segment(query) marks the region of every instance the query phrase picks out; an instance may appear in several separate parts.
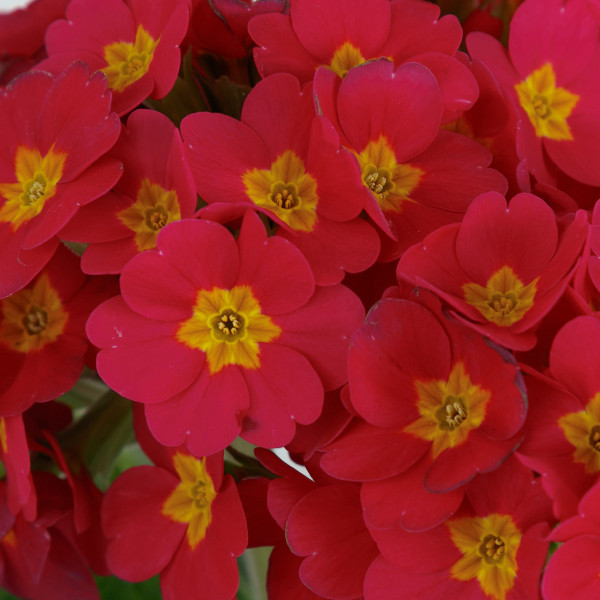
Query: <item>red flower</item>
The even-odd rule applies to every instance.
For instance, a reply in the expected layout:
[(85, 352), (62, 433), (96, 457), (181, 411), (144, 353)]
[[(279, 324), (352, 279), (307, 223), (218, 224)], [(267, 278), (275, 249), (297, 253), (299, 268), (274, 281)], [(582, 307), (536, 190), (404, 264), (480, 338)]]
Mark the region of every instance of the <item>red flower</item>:
[(477, 85), (469, 70), (454, 57), (462, 37), (461, 27), (454, 16), (447, 15), (438, 20), (440, 8), (415, 0), (333, 0), (323, 3), (316, 0), (291, 0), (289, 16), (275, 13), (259, 15), (251, 20), (248, 27), (250, 34), (258, 45), (254, 52), (257, 68), (263, 77), (283, 71), (295, 75), (302, 82), (311, 81), (318, 67), (323, 66), (343, 78), (352, 68), (374, 59), (385, 57), (392, 61), (396, 67), (406, 62), (420, 62), (433, 72), (442, 87), (444, 100), (444, 121), (451, 120), (470, 107), (477, 98)]
[(432, 590), (443, 598), (468, 598), (472, 600), (529, 600), (538, 597), (539, 579), (547, 553), (548, 541), (544, 539), (549, 530), (547, 521), (551, 519), (548, 500), (530, 471), (513, 458), (507, 460), (498, 470), (477, 479), (467, 489), (468, 502), (463, 505), (460, 512), (444, 523), (427, 532), (411, 533), (398, 528), (383, 530), (370, 529), (382, 554), (373, 564), (365, 577), (365, 600), (399, 600), (428, 597)]
[(78, 257), (65, 247), (60, 245), (53, 258), (28, 286), (0, 301), (0, 377), (8, 384), (5, 389), (0, 389), (0, 415), (5, 416), (20, 414), (36, 402), (49, 401), (68, 391), (75, 383), (81, 374), (89, 347), (84, 328), (86, 319), (93, 308), (115, 292), (113, 282), (103, 279), (91, 280), (81, 273)]
[(573, 600), (584, 600), (600, 596), (600, 580), (598, 576), (598, 566), (600, 559), (600, 514), (598, 508), (600, 504), (600, 483), (596, 483), (582, 498), (578, 510), (579, 514), (561, 523), (551, 534), (551, 539), (562, 543), (552, 555), (545, 572), (542, 587), (545, 600), (562, 600), (567, 597)]
[(359, 216), (363, 208), (360, 180), (353, 157), (339, 146), (339, 139), (327, 121), (315, 115), (310, 85), (300, 90), (297, 80), (290, 75), (280, 74), (265, 79), (254, 88), (245, 101), (240, 122), (220, 114), (196, 113), (184, 118), (181, 126), (188, 158), (198, 193), (210, 206), (202, 210), (201, 216), (224, 221), (252, 207), (262, 212), (279, 224), (277, 235), (291, 241), (304, 255), (310, 264), (318, 284), (327, 285), (341, 282), (345, 272), (358, 272), (373, 264), (380, 249), (375, 230)]
[[(469, 35), (467, 43), (471, 56), (488, 67), (517, 108), (521, 117), (517, 131), (517, 146), (529, 172), (540, 182), (556, 185), (557, 177), (556, 166), (569, 176), (588, 185), (600, 185), (600, 177), (596, 166), (600, 158), (597, 141), (600, 129), (597, 107), (600, 100), (600, 89), (596, 75), (599, 67), (598, 56), (597, 17), (589, 2), (579, 1), (565, 3), (561, 0), (528, 0), (517, 9), (511, 22), (508, 55), (497, 40), (485, 34), (475, 33)], [(547, 157), (555, 164), (548, 166)]]
[(118, 141), (109, 155), (123, 161), (124, 173), (111, 193), (82, 208), (61, 232), (61, 238), (88, 244), (82, 258), (81, 267), (84, 272), (92, 274), (120, 273), (126, 262), (138, 253), (155, 247), (157, 235), (164, 226), (176, 220), (192, 217), (196, 206), (196, 195), (193, 182), (183, 155), (183, 149), (179, 132), (168, 118), (156, 111), (138, 110), (130, 115)]
[(591, 315), (573, 319), (560, 330), (554, 339), (550, 352), (550, 368), (546, 377), (539, 375), (527, 379), (528, 387), (531, 391), (531, 404), (523, 446), (519, 450), (524, 456), (527, 464), (543, 475), (544, 486), (554, 503), (554, 510), (558, 517), (563, 519), (573, 515), (584, 493), (598, 481), (600, 470), (600, 379), (596, 365), (600, 359), (600, 321)]
[(468, 209), (461, 223), (441, 228), (407, 251), (398, 264), (398, 276), (432, 290), (464, 316), (461, 320), (477, 331), (508, 348), (526, 350), (532, 349), (537, 340), (532, 330), (560, 298), (571, 276), (587, 235), (587, 217), (584, 211), (579, 211), (568, 227), (559, 229), (553, 211), (539, 198), (530, 194), (517, 194), (508, 204), (498, 193), (490, 192), (477, 197)]
[(447, 223), (456, 222), (476, 195), (491, 189), (501, 192), (506, 191), (506, 180), (498, 172), (487, 168), (492, 157), (484, 147), (463, 135), (440, 130), (443, 102), (439, 86), (430, 71), (421, 65), (412, 63), (395, 68), (391, 62), (383, 59), (354, 68), (341, 83), (329, 70), (320, 69), (315, 76), (315, 94), (322, 114), (334, 124), (342, 142), (356, 156), (362, 177), (364, 204), (367, 212), (376, 224), (394, 240), (382, 235), (382, 260), (391, 260), (398, 257), (409, 246), (423, 239), (424, 235)]
[(177, 76), (180, 62), (179, 44), (185, 35), (189, 18), (189, 0), (177, 0), (173, 3), (165, 0), (142, 1), (138, 0), (105, 0), (101, 5), (92, 0), (75, 0), (67, 6), (66, 19), (55, 21), (47, 30), (45, 41), (49, 58), (35, 68), (53, 71), (59, 71), (76, 60), (84, 60), (92, 71), (102, 71), (108, 79), (108, 87), (113, 93), (113, 109), (121, 115), (127, 113), (149, 96), (153, 98), (162, 98), (169, 92)]
[(236, 558), (245, 550), (247, 542), (246, 522), (235, 484), (230, 475), (223, 477), (223, 453), (199, 459), (181, 448), (163, 452), (158, 465), (134, 467), (120, 475), (106, 493), (102, 509), (103, 526), (110, 541), (107, 553), (107, 561), (114, 574), (128, 581), (141, 581), (160, 573), (162, 591), (165, 599), (183, 598), (191, 595), (207, 600), (231, 600), (238, 586), (238, 574)]
[[(411, 530), (422, 530), (438, 524), (456, 511), (462, 500), (465, 484), (477, 474), (494, 470), (516, 446), (525, 417), (526, 407), (516, 368), (510, 358), (489, 347), (480, 336), (457, 324), (444, 319), (437, 308), (434, 313), (413, 302), (390, 298), (381, 301), (369, 313), (366, 324), (353, 335), (349, 356), (350, 393), (353, 407), (367, 423), (357, 423), (326, 448), (322, 463), (324, 470), (337, 477), (365, 482), (361, 494), (367, 524), (376, 528), (385, 528), (396, 522)], [(390, 460), (381, 461), (381, 453), (392, 447)]]
[(130, 260), (121, 276), (122, 295), (97, 308), (88, 321), (88, 333), (93, 343), (102, 348), (97, 358), (98, 371), (114, 390), (136, 401), (145, 403), (149, 427), (160, 442), (174, 447), (188, 440), (188, 446), (198, 455), (208, 455), (226, 447), (238, 434), (258, 445), (273, 447), (287, 443), (294, 435), (294, 421), (308, 424), (320, 416), (324, 389), (335, 389), (346, 380), (345, 354), (350, 333), (358, 326), (364, 315), (359, 299), (341, 285), (315, 289), (313, 277), (303, 256), (288, 242), (276, 237), (267, 238), (263, 226), (255, 213), (247, 212), (237, 243), (225, 228), (213, 222), (189, 220), (169, 224), (158, 237), (156, 250), (143, 253)]
[(16, 292), (29, 282), (49, 260), (59, 243), (57, 235), (78, 209), (106, 192), (122, 174), (119, 161), (101, 156), (116, 142), (120, 127), (118, 116), (109, 112), (110, 95), (106, 94), (104, 76), (95, 75), (91, 79), (86, 65), (77, 63), (55, 78), (44, 72), (30, 72), (14, 80), (4, 93), (0, 94), (0, 126), (5, 142), (0, 158), (0, 246), (3, 250), (0, 256), (0, 297)]

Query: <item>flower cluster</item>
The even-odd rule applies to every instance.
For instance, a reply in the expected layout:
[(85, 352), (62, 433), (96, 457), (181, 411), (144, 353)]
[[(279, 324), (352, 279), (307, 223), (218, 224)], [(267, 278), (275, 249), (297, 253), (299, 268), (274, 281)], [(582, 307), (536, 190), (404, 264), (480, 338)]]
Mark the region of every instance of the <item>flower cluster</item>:
[[(98, 580), (109, 575), (134, 584), (157, 576), (164, 600), (258, 600), (415, 600), (437, 597), (479, 600), (581, 600), (600, 597), (600, 117), (600, 5), (597, 0), (173, 0), (35, 0), (28, 8), (0, 16), (0, 501), (0, 586), (25, 600), (99, 599)], [(249, 591), (243, 573), (255, 547), (272, 547), (264, 589)], [(271, 451), (280, 447), (292, 457), (287, 465)]]

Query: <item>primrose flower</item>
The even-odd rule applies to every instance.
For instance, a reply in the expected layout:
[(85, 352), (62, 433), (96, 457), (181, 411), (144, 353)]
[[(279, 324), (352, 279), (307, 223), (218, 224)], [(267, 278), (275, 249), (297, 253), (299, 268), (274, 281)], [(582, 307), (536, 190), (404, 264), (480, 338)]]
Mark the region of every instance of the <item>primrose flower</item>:
[(88, 244), (82, 258), (81, 267), (84, 272), (91, 274), (120, 273), (127, 261), (140, 252), (154, 248), (158, 234), (163, 227), (176, 220), (193, 217), (196, 205), (196, 195), (193, 182), (183, 154), (183, 148), (179, 132), (167, 117), (155, 111), (137, 110), (130, 115), (118, 141), (109, 154), (123, 162), (123, 176), (110, 193), (82, 208), (61, 232), (62, 239)]
[(600, 99), (597, 74), (599, 66), (598, 18), (591, 3), (584, 0), (565, 2), (561, 0), (528, 0), (519, 7), (511, 21), (508, 54), (496, 39), (484, 33), (471, 33), (467, 39), (467, 47), (472, 57), (487, 66), (520, 114), (519, 125), (516, 130), (518, 151), (528, 171), (540, 182), (556, 185), (558, 175), (556, 167), (579, 182), (595, 186), (600, 185), (600, 175), (596, 167), (600, 158), (600, 152), (597, 141), (600, 134), (600, 120), (597, 109)]
[(600, 379), (596, 366), (600, 358), (600, 321), (592, 316), (580, 316), (569, 321), (555, 336), (550, 351), (549, 368), (543, 375), (533, 372), (527, 383), (531, 393), (531, 404), (523, 446), (519, 451), (528, 465), (543, 475), (544, 486), (554, 503), (554, 511), (562, 520), (576, 514), (578, 503), (586, 492), (598, 482), (600, 471)]
[(421, 244), (413, 246), (402, 256), (397, 269), (398, 277), (432, 290), (463, 316), (462, 320), (484, 335), (506, 347), (519, 350), (529, 350), (537, 343), (532, 330), (559, 299), (571, 277), (588, 233), (587, 216), (584, 211), (578, 211), (568, 226), (559, 230), (554, 212), (545, 202), (536, 196), (524, 193), (515, 195), (508, 204), (498, 193), (490, 192), (478, 196), (469, 207), (461, 223), (446, 226), (427, 236)]
[(432, 589), (440, 593), (440, 597), (485, 600), (529, 600), (538, 597), (539, 579), (547, 553), (549, 524), (553, 520), (548, 499), (530, 470), (511, 457), (496, 471), (482, 476), (468, 486), (465, 502), (458, 513), (440, 525), (426, 532), (412, 533), (397, 527), (385, 530), (369, 529), (383, 554), (374, 561), (365, 577), (364, 600), (403, 600), (407, 598), (425, 598)]
[(105, 286), (105, 281), (88, 279), (80, 270), (78, 257), (64, 246), (60, 244), (51, 260), (27, 286), (0, 301), (0, 378), (7, 386), (0, 389), (0, 416), (10, 416), (22, 413), (35, 402), (46, 402), (66, 393), (75, 383), (82, 372), (89, 344), (85, 334), (85, 322), (91, 311), (102, 301), (114, 294), (116, 285)]
[(189, 595), (208, 600), (231, 600), (238, 585), (238, 572), (236, 559), (245, 549), (247, 542), (246, 522), (235, 483), (230, 475), (223, 476), (223, 453), (207, 457), (195, 457), (183, 448), (153, 451), (153, 458), (158, 459), (157, 466), (140, 466), (129, 469), (116, 479), (106, 494), (102, 508), (103, 528), (109, 540), (107, 562), (113, 573), (127, 581), (140, 581), (160, 573), (161, 588), (165, 598), (182, 598)]
[(80, 62), (73, 65), (56, 77), (40, 71), (29, 72), (15, 79), (0, 95), (0, 129), (5, 139), (0, 155), (0, 270), (0, 298), (18, 291), (29, 282), (51, 258), (59, 242), (58, 234), (79, 208), (106, 193), (121, 175), (121, 163), (115, 159), (102, 156), (115, 144), (121, 126), (117, 114), (109, 113), (110, 95), (105, 92), (105, 78), (100, 75), (90, 76), (88, 68)]
[(190, 6), (188, 0), (177, 0), (173, 2), (163, 0), (143, 1), (106, 0), (100, 4), (92, 0), (73, 0), (67, 7), (65, 18), (51, 24), (47, 31), (45, 41), (49, 58), (35, 68), (53, 72), (62, 70), (66, 66), (76, 60), (86, 61), (92, 71), (100, 71), (106, 75), (113, 102), (112, 107), (120, 116), (128, 112), (148, 97), (162, 98), (169, 92), (176, 79), (180, 62), (179, 44), (184, 37), (188, 23)]
[(446, 224), (459, 220), (471, 201), (480, 193), (491, 190), (503, 193), (506, 189), (506, 180), (498, 171), (487, 168), (491, 161), (491, 154), (481, 145), (463, 135), (440, 129), (443, 106), (443, 98), (439, 85), (429, 69), (417, 63), (408, 63), (396, 67), (386, 58), (357, 66), (341, 81), (327, 69), (322, 68), (316, 73), (314, 87), (319, 110), (335, 126), (342, 144), (354, 154), (360, 170), (365, 211), (383, 232), (381, 260), (388, 261), (399, 257), (406, 248), (419, 241), (428, 233)]
[[(488, 346), (482, 337), (463, 326), (444, 318), (435, 298), (429, 296), (427, 308), (412, 301), (391, 297), (385, 298), (372, 308), (364, 325), (354, 333), (349, 353), (350, 398), (353, 409), (362, 418), (353, 420), (343, 433), (322, 449), (321, 467), (330, 475), (345, 480), (362, 481), (361, 498), (366, 522), (371, 528), (384, 528), (396, 523), (409, 530), (423, 530), (437, 525), (456, 511), (463, 500), (465, 485), (477, 475), (495, 469), (518, 445), (526, 413), (526, 405), (518, 370), (511, 358)], [(390, 452), (389, 460), (381, 461), (382, 452)]]
[(263, 77), (282, 72), (293, 74), (303, 83), (311, 81), (319, 67), (325, 67), (338, 78), (343, 78), (355, 67), (372, 60), (384, 57), (392, 61), (396, 67), (409, 61), (424, 64), (435, 76), (442, 90), (444, 109), (444, 122), (451, 120), (470, 108), (477, 98), (478, 92), (477, 84), (469, 69), (455, 57), (462, 38), (462, 29), (453, 15), (440, 17), (440, 8), (432, 4), (414, 0), (329, 0), (325, 3), (314, 0), (291, 0), (289, 14), (271, 13), (254, 17), (248, 24), (248, 31), (258, 46), (253, 52), (257, 68)]
[(96, 363), (101, 377), (113, 388), (126, 397), (145, 404), (149, 428), (160, 442), (171, 447), (186, 442), (195, 454), (205, 456), (225, 448), (238, 434), (255, 444), (274, 448), (291, 440), (295, 429), (294, 421), (307, 424), (317, 419), (322, 409), (324, 389), (335, 389), (346, 381), (345, 353), (350, 335), (365, 315), (358, 298), (342, 285), (315, 289), (313, 276), (305, 259), (292, 244), (275, 236), (268, 238), (258, 217), (249, 210), (237, 241), (223, 226), (210, 221), (182, 220), (166, 226), (158, 236), (156, 249), (137, 255), (126, 265), (121, 276), (122, 295), (108, 301), (91, 314), (87, 330), (92, 342), (101, 348)]
[(353, 157), (347, 150), (340, 148), (339, 139), (326, 119), (315, 115), (311, 85), (300, 88), (297, 80), (289, 74), (277, 74), (259, 82), (245, 100), (240, 121), (219, 114), (195, 113), (183, 119), (181, 126), (187, 156), (198, 193), (209, 205), (199, 213), (206, 219), (225, 220), (251, 207), (265, 214), (279, 225), (277, 235), (291, 241), (309, 261), (317, 283), (323, 285), (339, 283), (347, 272), (358, 272), (373, 264), (379, 251), (379, 240), (373, 227), (360, 216), (363, 206), (362, 187)]

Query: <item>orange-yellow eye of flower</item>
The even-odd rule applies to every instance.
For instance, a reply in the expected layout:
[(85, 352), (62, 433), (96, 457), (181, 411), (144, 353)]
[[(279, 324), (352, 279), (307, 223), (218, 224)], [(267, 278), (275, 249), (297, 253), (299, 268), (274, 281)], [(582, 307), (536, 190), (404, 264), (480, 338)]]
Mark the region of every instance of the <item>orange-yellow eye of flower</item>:
[(589, 401), (583, 410), (564, 415), (558, 419), (558, 424), (562, 430), (568, 442), (574, 447), (573, 456), (574, 461), (583, 465), (587, 473), (592, 474), (600, 472), (600, 392)]
[(7, 200), (0, 210), (0, 222), (9, 222), (14, 230), (18, 229), (21, 225), (37, 216), (43, 209), (47, 201), (55, 195), (57, 186), (63, 175), (66, 153), (58, 152), (52, 148), (43, 157), (38, 149), (19, 146), (15, 154), (15, 173), (18, 183), (8, 183), (0, 184), (0, 195)]
[(555, 140), (572, 140), (573, 136), (567, 121), (579, 100), (579, 96), (561, 87), (556, 87), (556, 78), (552, 64), (548, 62), (538, 69), (534, 70), (526, 79), (515, 85), (520, 104), (527, 114), (533, 126), (538, 137), (544, 137)]
[(206, 469), (206, 458), (198, 459), (190, 455), (186, 455), (178, 452), (173, 458), (174, 467), (181, 481), (165, 502), (162, 509), (162, 514), (176, 522), (188, 524), (186, 536), (190, 549), (194, 550), (204, 538), (212, 520), (212, 503), (217, 496), (212, 479)]
[(205, 351), (210, 374), (215, 374), (228, 365), (238, 365), (248, 369), (256, 369), (260, 367), (260, 343), (267, 343), (276, 339), (282, 331), (267, 315), (262, 314), (260, 305), (254, 296), (250, 286), (236, 286), (231, 289), (214, 288), (210, 290), (200, 290), (197, 295), (193, 315), (181, 324), (177, 332), (177, 340), (191, 348)]
[(383, 211), (401, 212), (403, 202), (416, 202), (410, 197), (418, 186), (424, 174), (422, 170), (410, 164), (397, 163), (393, 149), (385, 137), (381, 136), (376, 140), (370, 141), (362, 152), (354, 153), (358, 160), (362, 176), (363, 183), (374, 195)]
[(489, 321), (501, 327), (508, 327), (522, 319), (525, 314), (533, 305), (538, 278), (525, 285), (523, 283), (509, 266), (505, 265), (493, 274), (488, 281), (486, 287), (473, 282), (464, 284), (463, 291), (466, 302), (474, 307)]
[(485, 517), (475, 517), (452, 519), (446, 523), (453, 543), (461, 552), (463, 556), (451, 567), (451, 577), (456, 580), (465, 581), (477, 579), (484, 594), (494, 600), (506, 600), (507, 595), (513, 588), (518, 569), (516, 558), (522, 535), (510, 516), (505, 514), (492, 514)]
[(153, 59), (154, 52), (160, 40), (155, 40), (145, 28), (139, 25), (137, 29), (134, 43), (126, 42), (115, 42), (104, 47), (104, 57), (107, 65), (102, 70), (108, 78), (108, 88), (120, 92), (146, 74)]
[(470, 431), (479, 427), (485, 416), (486, 406), (490, 398), (490, 392), (473, 384), (462, 362), (457, 362), (452, 369), (447, 380), (415, 381), (415, 386), (418, 396), (417, 407), (421, 417), (404, 427), (404, 431), (432, 443), (432, 454), (434, 458), (448, 448), (454, 447), (466, 441)]
[(257, 206), (267, 209), (292, 229), (296, 231), (309, 232), (313, 230), (317, 221), (317, 212), (318, 198), (316, 181), (305, 169), (303, 161), (291, 150), (286, 150), (273, 162), (270, 169), (253, 169), (244, 173), (242, 178), (247, 195)]
[(337, 48), (334, 53), (328, 68), (333, 71), (341, 77), (344, 78), (350, 69), (362, 64), (366, 61), (359, 49), (350, 42), (346, 41)]
[(141, 182), (137, 195), (136, 201), (130, 206), (120, 211), (117, 216), (124, 225), (135, 232), (135, 241), (138, 252), (155, 248), (158, 234), (163, 227), (170, 223), (181, 219), (180, 207), (176, 192), (172, 190), (167, 190), (157, 183), (152, 183), (148, 178), (144, 178)]
[(27, 287), (12, 295), (0, 301), (0, 308), (3, 318), (0, 330), (0, 341), (12, 350), (24, 353), (39, 350), (47, 344), (55, 341), (63, 332), (68, 320), (68, 313), (64, 310), (58, 293), (51, 284), (47, 275), (43, 273), (32, 286)]

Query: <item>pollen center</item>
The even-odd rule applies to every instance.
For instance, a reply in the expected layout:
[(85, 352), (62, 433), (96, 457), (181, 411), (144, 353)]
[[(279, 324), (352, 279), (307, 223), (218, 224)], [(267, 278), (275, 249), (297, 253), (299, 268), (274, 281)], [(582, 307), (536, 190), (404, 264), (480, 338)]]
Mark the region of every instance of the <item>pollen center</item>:
[(188, 524), (186, 536), (189, 545), (192, 550), (204, 539), (206, 532), (212, 521), (212, 504), (217, 495), (212, 478), (206, 468), (206, 458), (198, 459), (192, 456), (177, 452), (173, 458), (173, 465), (181, 481), (166, 500), (162, 508), (162, 514), (175, 522)]
[(108, 88), (121, 93), (127, 87), (145, 75), (148, 71), (159, 41), (153, 38), (140, 24), (137, 29), (134, 43), (122, 41), (110, 44), (104, 47), (104, 58), (107, 64), (102, 70), (108, 78)]
[(169, 214), (162, 205), (157, 205), (155, 208), (146, 210), (146, 224), (149, 229), (153, 231), (158, 231), (164, 227), (167, 223), (169, 218)]
[(596, 425), (591, 428), (589, 435), (589, 439), (588, 437), (589, 444), (595, 451), (600, 452), (600, 425)]
[(181, 218), (180, 206), (175, 190), (167, 190), (157, 183), (153, 183), (147, 178), (143, 178), (139, 187), (136, 200), (133, 204), (117, 213), (118, 220), (135, 233), (135, 243), (138, 251), (148, 250), (156, 247), (156, 238), (161, 229), (168, 224)]
[(479, 547), (479, 553), (485, 562), (489, 564), (497, 564), (501, 562), (506, 552), (506, 545), (503, 539), (493, 534), (491, 534), (484, 537)]
[(46, 311), (35, 306), (32, 306), (27, 314), (23, 318), (23, 325), (26, 332), (30, 335), (37, 335), (44, 331), (48, 325), (48, 316)]
[(41, 274), (34, 283), (12, 295), (0, 301), (0, 310), (2, 317), (0, 328), (0, 342), (8, 346), (11, 350), (26, 353), (32, 351), (39, 350), (47, 344), (55, 341), (63, 332), (68, 319), (68, 314), (63, 308), (59, 295), (50, 282), (46, 274)]
[(281, 329), (266, 315), (262, 314), (260, 304), (253, 294), (250, 286), (236, 286), (230, 289), (215, 288), (198, 292), (192, 315), (189, 319), (181, 323), (176, 334), (176, 339), (188, 347), (204, 351), (210, 373), (215, 374), (228, 365), (236, 365), (249, 369), (256, 369), (260, 367), (260, 344), (273, 341), (280, 335)]
[(525, 286), (509, 265), (505, 265), (493, 274), (488, 281), (485, 287), (473, 282), (463, 284), (463, 291), (466, 302), (475, 308), (489, 321), (501, 327), (508, 327), (521, 320), (525, 314), (533, 305), (538, 277)]
[(243, 316), (230, 309), (225, 309), (219, 314), (214, 316), (211, 320), (211, 325), (214, 335), (219, 339), (228, 342), (233, 342), (245, 336), (245, 320)]
[(374, 165), (370, 164), (365, 168), (363, 175), (364, 184), (374, 193), (380, 196), (381, 199), (386, 198), (390, 192), (395, 188), (394, 184), (392, 180), (392, 176), (390, 170), (384, 167), (378, 168)]
[(425, 440), (432, 442), (432, 453), (434, 458), (448, 448), (455, 447), (467, 440), (470, 431), (479, 427), (484, 420), (487, 404), (490, 398), (490, 392), (473, 383), (462, 362), (457, 362), (452, 369), (447, 380), (415, 381), (415, 388), (418, 396), (417, 407), (421, 416), (405, 427), (404, 431)]
[(518, 569), (516, 557), (523, 536), (510, 515), (494, 513), (484, 517), (472, 517), (453, 519), (446, 522), (452, 542), (463, 556), (453, 564), (450, 570), (451, 579), (460, 581), (470, 581), (476, 579), (483, 593), (493, 600), (505, 600), (514, 587)]
[(533, 72), (525, 79), (514, 86), (520, 103), (530, 120), (538, 137), (544, 137), (555, 140), (572, 140), (573, 136), (567, 121), (579, 100), (579, 96), (561, 87), (556, 87), (556, 77), (551, 63), (549, 62)]
[(518, 302), (515, 292), (510, 292), (506, 294), (497, 293), (493, 294), (492, 293), (488, 306), (501, 317), (506, 317), (510, 315), (516, 307)]
[(558, 424), (568, 442), (574, 447), (573, 454), (574, 462), (582, 464), (587, 474), (597, 474), (600, 470), (600, 392), (588, 402), (583, 410), (565, 414), (558, 419)]
[(465, 397), (446, 396), (444, 403), (436, 412), (436, 417), (441, 428), (450, 430), (451, 431), (460, 426), (467, 418), (467, 411), (465, 405)]
[(19, 146), (15, 154), (15, 173), (16, 183), (0, 184), (0, 196), (5, 198), (6, 202), (0, 209), (0, 222), (10, 222), (14, 231), (24, 223), (37, 216), (43, 209), (47, 201), (55, 195), (57, 185), (62, 177), (66, 154), (54, 151), (52, 147), (46, 155), (42, 156), (39, 150)]
[(318, 197), (316, 180), (305, 169), (304, 162), (291, 150), (286, 150), (273, 162), (269, 170), (265, 169), (254, 169), (247, 171), (241, 176), (248, 198), (257, 206), (267, 210), (294, 231), (310, 232), (314, 229), (318, 218), (317, 213)]
[(298, 195), (297, 186), (293, 183), (289, 183), (277, 182), (271, 186), (271, 194), (267, 197), (278, 207), (287, 210), (296, 208), (300, 205), (301, 201)]
[(416, 202), (411, 197), (424, 175), (424, 171), (412, 165), (404, 163), (397, 163), (394, 151), (386, 137), (382, 135), (376, 140), (370, 141), (361, 153), (354, 153), (359, 163), (363, 183), (372, 193), (383, 211), (401, 212), (403, 202)]
[(21, 197), (23, 207), (24, 206), (30, 206), (34, 204), (44, 197), (47, 184), (47, 180), (44, 174), (38, 171), (34, 174), (34, 178), (24, 184), (24, 192)]

